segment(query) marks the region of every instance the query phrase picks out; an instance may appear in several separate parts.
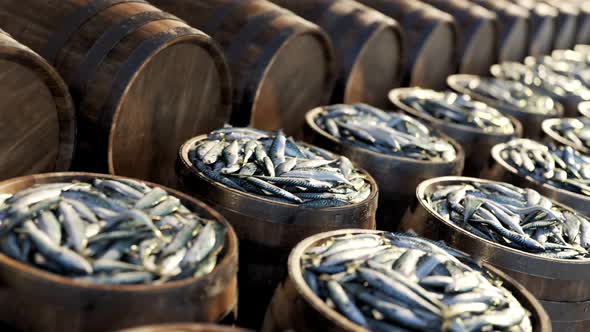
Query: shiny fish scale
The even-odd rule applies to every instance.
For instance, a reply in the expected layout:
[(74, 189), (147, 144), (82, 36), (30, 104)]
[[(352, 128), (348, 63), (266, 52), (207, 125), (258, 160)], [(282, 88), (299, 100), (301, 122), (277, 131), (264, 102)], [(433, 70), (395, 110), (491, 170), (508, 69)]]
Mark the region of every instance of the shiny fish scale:
[[(453, 146), (447, 141), (441, 138), (419, 121), (402, 113), (388, 113), (365, 104), (348, 105), (338, 104), (325, 107), (314, 121), (319, 127), (345, 143), (352, 144), (375, 152), (421, 160), (448, 161), (455, 159), (456, 152)], [(334, 124), (338, 129), (338, 135), (334, 135)]]
[[(439, 186), (431, 193), (429, 201), (431, 208), (447, 220), (454, 223), (475, 235), (500, 244), (546, 257), (566, 259), (585, 259), (590, 258), (590, 222), (585, 217), (556, 206), (549, 200), (530, 188), (525, 190), (505, 183), (497, 182), (486, 182), (482, 183), (465, 181), (461, 185)], [(514, 200), (520, 201), (522, 206), (506, 203)], [(433, 197), (439, 198), (434, 202)], [(577, 250), (574, 255), (573, 248)]]
[(525, 112), (550, 115), (557, 114), (556, 102), (550, 97), (539, 93), (535, 93), (531, 88), (519, 82), (501, 79), (480, 77), (479, 78), (468, 82), (463, 82), (466, 88), (478, 94), (496, 101), (502, 104), (514, 107)]
[[(208, 136), (210, 140), (198, 141), (189, 153), (189, 159), (195, 167), (208, 177), (238, 190), (266, 197), (279, 202), (295, 204), (311, 208), (337, 207), (360, 202), (370, 196), (371, 188), (364, 175), (345, 157), (339, 157), (322, 149), (297, 143), (279, 131), (271, 133), (247, 128), (233, 128), (228, 127), (212, 131)], [(213, 159), (205, 161), (206, 154), (204, 150), (212, 149), (212, 143), (218, 140), (228, 147), (232, 147), (231, 151), (237, 151), (237, 155), (232, 152), (231, 162), (225, 157), (225, 161), (217, 159), (214, 163), (210, 163)], [(233, 135), (239, 139), (232, 139)]]
[[(505, 144), (505, 148), (500, 151), (500, 157), (517, 169), (520, 174), (531, 177), (538, 182), (545, 183), (551, 186), (587, 196), (590, 196), (590, 156), (580, 153), (567, 146), (558, 146), (552, 143), (544, 144), (532, 140), (524, 139), (516, 139)], [(526, 167), (517, 160), (512, 157), (516, 154), (522, 158), (526, 156), (531, 164), (531, 167)], [(538, 160), (535, 155), (544, 157), (544, 160)]]
[[(515, 331), (532, 332), (529, 314), (509, 291), (502, 287), (500, 282), (467, 256), (438, 243), (407, 234), (385, 233), (381, 234), (343, 234), (327, 239), (307, 249), (301, 260), (304, 281), (315, 294), (328, 305), (352, 322), (373, 331), (440, 331), (449, 326), (454, 326), (456, 331), (465, 331), (467, 326), (472, 327), (471, 331)], [(393, 259), (393, 263), (385, 263), (384, 259)], [(418, 273), (418, 269), (424, 264), (428, 265)]]
[(400, 101), (419, 112), (423, 113), (434, 118), (471, 127), (475, 127), (481, 129), (485, 132), (508, 134), (514, 133), (515, 129), (509, 118), (505, 116), (497, 110), (483, 103), (474, 101), (468, 95), (459, 95), (449, 91), (439, 92), (433, 90), (416, 88), (405, 94), (400, 97)]
[[(123, 180), (95, 179), (90, 183), (79, 182), (41, 185), (26, 189), (14, 195), (1, 195), (7, 199), (1, 207), (11, 212), (0, 216), (0, 251), (9, 256), (41, 269), (73, 278), (80, 282), (106, 284), (162, 283), (169, 280), (203, 275), (210, 272), (215, 266), (218, 253), (222, 250), (225, 231), (217, 222), (203, 218), (187, 209), (178, 198), (172, 196), (160, 188), (152, 188), (138, 181), (127, 179)], [(208, 151), (199, 151), (204, 155)]]

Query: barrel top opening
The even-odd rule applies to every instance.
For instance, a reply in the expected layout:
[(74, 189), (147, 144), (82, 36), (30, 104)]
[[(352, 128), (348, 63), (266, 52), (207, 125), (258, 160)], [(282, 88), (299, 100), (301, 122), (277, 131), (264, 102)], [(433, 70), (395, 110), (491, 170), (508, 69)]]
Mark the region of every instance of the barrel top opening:
[[(467, 182), (473, 182), (486, 183), (495, 181), (469, 177), (459, 176), (446, 176), (426, 180), (419, 184), (416, 190), (416, 194), (419, 204), (433, 217), (439, 222), (443, 224), (473, 241), (481, 242), (491, 250), (491, 248), (499, 251), (504, 255), (510, 255), (516, 263), (518, 256), (525, 258), (537, 265), (537, 269), (541, 268), (544, 275), (550, 276), (556, 273), (562, 273), (567, 270), (570, 273), (576, 273), (585, 270), (584, 275), (590, 277), (590, 272), (587, 267), (590, 262), (590, 259), (578, 260), (572, 260), (544, 257), (506, 246), (484, 239), (475, 235), (452, 222), (447, 220), (438, 214), (426, 201), (426, 196), (434, 190), (435, 186), (442, 185), (449, 185)], [(551, 200), (554, 205), (570, 211), (574, 210), (554, 200)], [(546, 269), (547, 265), (543, 263), (551, 263), (552, 269)], [(571, 270), (573, 267), (578, 267), (575, 272)], [(530, 268), (533, 264), (529, 264), (526, 268)], [(530, 273), (536, 273), (533, 271), (527, 271)]]
[(343, 101), (346, 103), (365, 102), (374, 106), (379, 106), (384, 107), (388, 105), (386, 94), (392, 88), (398, 86), (401, 80), (401, 62), (402, 46), (401, 37), (397, 26), (385, 26), (377, 30), (363, 46), (351, 70), (346, 84)]
[(265, 130), (274, 130), (282, 127), (287, 135), (301, 136), (301, 130), (304, 120), (305, 111), (327, 101), (335, 73), (332, 62), (333, 56), (331, 47), (326, 37), (318, 31), (312, 30), (293, 35), (284, 43), (274, 55), (271, 61), (265, 68), (261, 79), (258, 84), (252, 103), (251, 126)]
[(175, 183), (174, 164), (179, 146), (185, 141), (196, 134), (205, 133), (226, 123), (230, 118), (229, 84), (227, 70), (216, 49), (209, 44), (209, 39), (204, 35), (191, 34), (178, 38), (160, 47), (137, 71), (128, 85), (113, 117), (113, 123), (110, 131), (108, 156), (110, 173), (140, 178), (166, 184)]
[(263, 203), (270, 208), (275, 208), (280, 207), (286, 209), (300, 211), (314, 211), (323, 212), (336, 211), (353, 210), (375, 200), (378, 190), (375, 180), (365, 171), (361, 170), (364, 175), (366, 175), (366, 180), (370, 183), (371, 189), (371, 194), (364, 200), (360, 202), (337, 207), (329, 207), (317, 208), (300, 206), (295, 204), (280, 202), (265, 198), (265, 197), (238, 190), (227, 186), (226, 185), (211, 179), (193, 166), (188, 156), (189, 151), (200, 141), (206, 139), (207, 135), (202, 135), (193, 138), (184, 143), (181, 147), (179, 153), (182, 166), (189, 170), (191, 174), (205, 181), (210, 185), (223, 191), (231, 193), (238, 196), (243, 199), (247, 199), (259, 203)]
[(372, 151), (351, 145), (346, 145), (322, 129), (315, 123), (315, 120), (324, 107), (318, 107), (308, 112), (306, 116), (306, 124), (316, 133), (331, 141), (333, 144), (344, 145), (351, 150), (358, 151), (363, 154), (377, 158), (381, 158), (385, 162), (388, 160), (406, 162), (404, 163), (419, 165), (431, 165), (435, 166), (452, 165), (465, 158), (465, 154), (463, 148), (453, 139), (441, 133), (436, 133), (441, 137), (451, 143), (455, 149), (456, 153), (455, 159), (448, 161), (434, 161), (413, 159), (411, 158), (399, 156), (389, 155)]
[[(575, 118), (552, 118), (543, 121), (541, 125), (543, 132), (550, 138), (563, 145), (571, 147), (585, 154), (590, 154), (590, 149), (584, 146), (580, 146), (575, 144), (569, 140), (560, 135), (554, 128), (562, 122), (565, 121), (572, 120)], [(590, 126), (590, 119), (584, 118), (580, 118), (579, 120), (585, 123), (585, 126)]]
[[(215, 220), (223, 224), (227, 228), (226, 239), (226, 246), (223, 252), (223, 257), (210, 273), (197, 278), (188, 278), (157, 285), (105, 285), (76, 282), (70, 278), (45, 271), (12, 259), (0, 252), (0, 265), (6, 265), (11, 269), (23, 271), (34, 278), (44, 280), (64, 286), (84, 290), (118, 292), (157, 292), (178, 287), (184, 287), (208, 279), (210, 275), (214, 274), (232, 264), (237, 250), (237, 239), (232, 227), (220, 214), (202, 202), (173, 189), (149, 182), (144, 181), (149, 187), (160, 187), (181, 200), (190, 209)], [(123, 177), (103, 174), (80, 172), (55, 172), (41, 174), (29, 175), (11, 179), (0, 182), (0, 193), (14, 193), (27, 188), (33, 185), (76, 180), (87, 181), (97, 178), (117, 179)]]

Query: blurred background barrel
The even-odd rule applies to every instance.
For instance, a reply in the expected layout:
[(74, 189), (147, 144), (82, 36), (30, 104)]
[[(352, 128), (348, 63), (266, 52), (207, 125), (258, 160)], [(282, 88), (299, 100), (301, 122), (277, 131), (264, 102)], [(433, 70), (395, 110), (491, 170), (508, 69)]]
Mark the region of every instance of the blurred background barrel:
[(576, 43), (577, 22), (579, 13), (579, 11), (575, 5), (567, 1), (557, 0), (542, 0), (546, 3), (557, 9), (559, 13), (558, 17), (557, 28), (553, 46), (554, 49), (572, 49)]
[(75, 113), (72, 101), (66, 85), (57, 73), (41, 56), (15, 40), (4, 31), (0, 30), (0, 172), (0, 180), (18, 176), (55, 171), (66, 171), (70, 166), (73, 156), (75, 141)]
[(402, 85), (418, 86), (439, 89), (446, 87), (445, 81), (447, 76), (457, 71), (458, 62), (456, 48), (457, 42), (455, 22), (452, 16), (422, 2), (415, 0), (358, 0), (363, 3), (398, 21), (402, 27), (403, 39), (403, 68)]
[(67, 83), (78, 111), (78, 130), (75, 169), (80, 169), (114, 173), (169, 184), (174, 180), (174, 164), (178, 146), (196, 133), (205, 132), (219, 126), (228, 121), (230, 113), (230, 101), (229, 72), (220, 52), (209, 37), (176, 18), (143, 1), (125, 0), (102, 1), (76, 0), (44, 1), (28, 0), (16, 1), (4, 0), (0, 7), (0, 25), (16, 38), (43, 56), (49, 63), (54, 65)]
[(529, 14), (527, 10), (506, 0), (472, 0), (473, 2), (482, 6), (497, 14), (497, 25), (499, 33), (497, 43), (497, 52), (498, 62), (509, 61), (522, 61), (527, 54), (530, 29)]
[(271, 0), (275, 3), (288, 9), (320, 26), (330, 37), (336, 52), (336, 60), (338, 72), (331, 103), (354, 103), (361, 102), (381, 107), (388, 105), (387, 94), (391, 88), (399, 86), (400, 78), (402, 46), (401, 33), (397, 22), (375, 10), (351, 0)]
[(459, 65), (458, 72), (468, 74), (487, 75), (489, 71), (489, 67), (496, 62), (495, 45), (497, 39), (496, 35), (495, 14), (486, 9), (467, 0), (422, 0), (427, 3), (453, 16), (457, 25), (457, 42), (459, 61)]
[(191, 25), (203, 30), (220, 43), (231, 69), (234, 87), (232, 124), (240, 126), (250, 125), (267, 130), (283, 128), (288, 135), (297, 135), (303, 126), (305, 112), (313, 107), (327, 102), (333, 85), (335, 71), (333, 52), (328, 38), (317, 26), (282, 8), (264, 0), (155, 0), (151, 3), (186, 20)]
[(579, 13), (577, 25), (576, 44), (590, 44), (590, 2), (583, 0), (573, 0), (573, 3), (579, 8)]
[(531, 23), (528, 51), (528, 55), (535, 56), (550, 54), (553, 47), (553, 43), (557, 29), (557, 21), (559, 12), (553, 7), (545, 3), (534, 0), (510, 0), (514, 3), (528, 10), (530, 15), (530, 25)]

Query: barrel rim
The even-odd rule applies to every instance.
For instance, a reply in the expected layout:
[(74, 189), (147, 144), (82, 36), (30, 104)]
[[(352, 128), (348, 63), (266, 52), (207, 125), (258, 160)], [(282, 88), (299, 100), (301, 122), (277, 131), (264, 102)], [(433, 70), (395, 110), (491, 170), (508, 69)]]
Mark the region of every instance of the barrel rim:
[(315, 120), (319, 114), (326, 106), (319, 106), (307, 112), (305, 117), (307, 126), (309, 127), (317, 134), (337, 145), (346, 147), (348, 149), (359, 152), (359, 153), (395, 161), (418, 165), (435, 165), (433, 166), (442, 165), (449, 166), (454, 164), (461, 160), (465, 161), (465, 153), (463, 148), (457, 141), (445, 134), (440, 132), (434, 128), (429, 128), (439, 137), (444, 139), (448, 142), (455, 148), (456, 154), (455, 159), (448, 161), (431, 161), (419, 160), (405, 157), (389, 155), (382, 153), (372, 151), (349, 144), (345, 144), (322, 129), (315, 123)]
[[(5, 50), (17, 51), (20, 55), (25, 56), (28, 62), (22, 61), (14, 57), (7, 60), (18, 64), (32, 71), (35, 76), (44, 84), (50, 93), (54, 100), (54, 105), (56, 109), (58, 122), (58, 149), (55, 161), (55, 171), (64, 171), (69, 169), (72, 163), (77, 143), (77, 119), (76, 110), (68, 87), (55, 68), (51, 66), (48, 62), (37, 53), (19, 42), (9, 34), (0, 30), (2, 35), (7, 36), (15, 45), (0, 44), (0, 51)], [(30, 65), (32, 65), (38, 70), (31, 70)], [(62, 102), (55, 102), (58, 98)]]
[(301, 206), (296, 204), (280, 202), (265, 198), (262, 196), (249, 193), (229, 187), (224, 184), (211, 179), (195, 167), (193, 165), (188, 156), (188, 151), (198, 143), (198, 142), (208, 138), (208, 134), (203, 134), (192, 138), (183, 143), (179, 150), (179, 157), (183, 168), (189, 171), (191, 175), (196, 176), (201, 180), (205, 180), (208, 185), (225, 192), (229, 192), (242, 198), (256, 201), (267, 205), (270, 207), (276, 207), (278, 206), (291, 209), (295, 209), (303, 211), (333, 211), (353, 209), (366, 205), (375, 200), (378, 193), (378, 188), (376, 183), (372, 176), (363, 169), (356, 168), (365, 176), (371, 187), (371, 193), (364, 201), (337, 207), (326, 207), (318, 208)]
[(117, 332), (163, 332), (180, 330), (177, 332), (190, 332), (188, 331), (198, 332), (249, 332), (254, 330), (238, 327), (209, 323), (202, 322), (200, 323), (169, 323), (151, 324), (131, 327), (120, 330)]
[(218, 112), (222, 112), (227, 113), (227, 118), (230, 119), (232, 115), (232, 83), (230, 70), (220, 47), (214, 39), (200, 30), (191, 27), (192, 33), (186, 35), (178, 36), (157, 45), (151, 52), (143, 57), (144, 61), (141, 64), (129, 79), (129, 82), (121, 92), (121, 96), (117, 101), (116, 105), (112, 105), (104, 104), (103, 109), (110, 109), (112, 117), (108, 130), (107, 161), (109, 174), (115, 175), (117, 172), (115, 168), (115, 163), (113, 149), (117, 124), (122, 111), (123, 105), (130, 90), (143, 72), (146, 66), (162, 52), (175, 45), (187, 43), (196, 45), (200, 47), (210, 55), (218, 73), (221, 87), (220, 100)]
[(583, 117), (578, 117), (576, 118), (553, 118), (547, 119), (542, 122), (541, 127), (544, 133), (550, 138), (555, 141), (559, 143), (573, 148), (576, 150), (585, 154), (590, 154), (590, 149), (586, 147), (577, 145), (558, 134), (553, 128), (557, 125), (565, 121), (570, 121), (576, 119), (582, 121), (586, 125), (590, 126), (590, 119)]
[[(547, 191), (556, 193), (570, 198), (575, 199), (581, 201), (577, 203), (590, 203), (590, 196), (584, 196), (584, 195), (553, 186), (547, 183), (540, 182), (536, 180), (528, 175), (524, 175), (518, 172), (518, 170), (504, 160), (500, 155), (503, 150), (508, 147), (508, 144), (513, 141), (531, 141), (537, 143), (537, 141), (526, 138), (518, 138), (508, 142), (500, 143), (492, 147), (491, 151), (491, 155), (495, 162), (502, 166), (506, 170), (522, 179), (526, 180), (527, 183), (533, 186), (541, 187)], [(581, 213), (581, 211), (577, 210), (576, 211)]]
[(473, 103), (478, 104), (485, 105), (496, 110), (509, 119), (513, 126), (514, 132), (509, 134), (505, 133), (486, 132), (482, 129), (439, 119), (427, 114), (418, 111), (412, 107), (402, 102), (401, 99), (404, 94), (417, 90), (428, 90), (436, 92), (440, 92), (435, 90), (416, 87), (405, 87), (391, 90), (388, 95), (391, 102), (396, 106), (406, 112), (425, 121), (432, 123), (445, 128), (449, 128), (465, 132), (502, 139), (507, 139), (511, 137), (521, 137), (523, 129), (521, 122), (509, 114), (505, 114), (495, 108), (480, 101), (474, 99), (468, 95)]
[[(303, 272), (301, 268), (301, 257), (306, 250), (312, 245), (330, 237), (345, 234), (374, 234), (391, 233), (386, 231), (357, 229), (341, 229), (321, 233), (310, 236), (299, 242), (292, 250), (288, 258), (288, 276), (293, 282), (295, 288), (307, 304), (339, 327), (354, 332), (366, 331), (365, 329), (349, 320), (344, 316), (324, 303), (308, 286), (303, 277)], [(545, 310), (534, 296), (522, 285), (514, 279), (488, 263), (482, 262), (481, 266), (498, 278), (505, 282), (504, 285), (515, 297), (519, 298), (519, 303), (529, 310), (533, 316), (537, 318), (540, 331), (550, 331), (551, 327), (549, 318)], [(526, 302), (526, 305), (520, 302), (523, 300)]]
[(171, 188), (144, 180), (121, 176), (87, 172), (51, 172), (23, 176), (0, 181), (0, 188), (21, 182), (26, 182), (33, 179), (41, 179), (43, 183), (51, 183), (58, 179), (66, 178), (71, 180), (82, 179), (102, 178), (115, 180), (120, 179), (132, 179), (140, 181), (153, 188), (159, 187), (178, 198), (182, 201), (207, 212), (211, 218), (222, 224), (227, 230), (225, 252), (223, 257), (211, 272), (197, 278), (192, 277), (164, 283), (159, 285), (147, 284), (119, 285), (106, 285), (78, 282), (71, 278), (46, 271), (18, 261), (0, 252), (0, 265), (7, 265), (11, 268), (31, 275), (38, 279), (65, 286), (79, 289), (104, 291), (121, 293), (142, 291), (147, 292), (155, 292), (194, 285), (226, 269), (232, 269), (231, 265), (236, 261), (238, 252), (237, 238), (232, 226), (222, 215), (205, 203), (193, 197)]
[[(564, 113), (563, 105), (553, 97), (555, 114), (543, 114), (523, 111), (515, 106), (508, 104), (489, 98), (462, 86), (459, 82), (464, 81), (469, 81), (480, 80), (481, 76), (466, 74), (454, 74), (447, 77), (447, 84), (454, 90), (459, 93), (466, 94), (493, 107), (497, 108), (502, 112), (505, 110), (513, 113), (543, 118), (562, 117)], [(500, 80), (513, 81), (507, 79), (494, 77), (496, 79)], [(528, 87), (528, 86), (520, 82), (520, 83)]]
[[(372, 45), (379, 34), (390, 31), (397, 41), (397, 49), (399, 53), (394, 73), (395, 79), (392, 83), (397, 85), (401, 80), (403, 65), (402, 57), (404, 50), (402, 33), (398, 23), (394, 19), (387, 17), (389, 19), (376, 21), (378, 24), (373, 23), (370, 27), (370, 37), (364, 41), (362, 46), (358, 53), (354, 57), (352, 65), (347, 71), (343, 94), (343, 100), (348, 100), (347, 96), (349, 95), (349, 88), (353, 81), (352, 73), (354, 73), (356, 68), (360, 65), (360, 61), (365, 57), (370, 45)], [(376, 11), (370, 7), (369, 9)]]
[[(441, 223), (450, 228), (455, 232), (465, 235), (473, 241), (478, 241), (482, 242), (487, 246), (508, 254), (524, 256), (538, 262), (549, 262), (557, 265), (561, 268), (567, 268), (568, 265), (579, 265), (581, 266), (590, 264), (590, 258), (578, 260), (573, 260), (544, 257), (496, 243), (482, 238), (445, 219), (428, 204), (426, 203), (425, 192), (430, 188), (437, 185), (446, 184), (471, 182), (482, 183), (496, 183), (502, 181), (498, 181), (462, 176), (444, 176), (426, 180), (420, 183), (416, 189), (416, 198), (420, 205), (428, 212), (429, 216), (434, 217), (437, 222)], [(578, 214), (576, 210), (554, 200), (548, 198), (554, 206), (558, 206), (563, 209)], [(563, 267), (561, 264), (565, 264)], [(509, 269), (510, 267), (505, 267)]]

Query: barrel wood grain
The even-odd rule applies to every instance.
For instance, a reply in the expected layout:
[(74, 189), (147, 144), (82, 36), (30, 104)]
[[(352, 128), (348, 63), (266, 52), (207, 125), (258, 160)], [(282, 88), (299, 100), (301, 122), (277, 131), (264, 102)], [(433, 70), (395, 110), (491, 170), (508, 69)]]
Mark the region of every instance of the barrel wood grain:
[(71, 164), (75, 143), (75, 111), (67, 86), (57, 72), (39, 55), (0, 29), (0, 180), (36, 173), (68, 170)]

